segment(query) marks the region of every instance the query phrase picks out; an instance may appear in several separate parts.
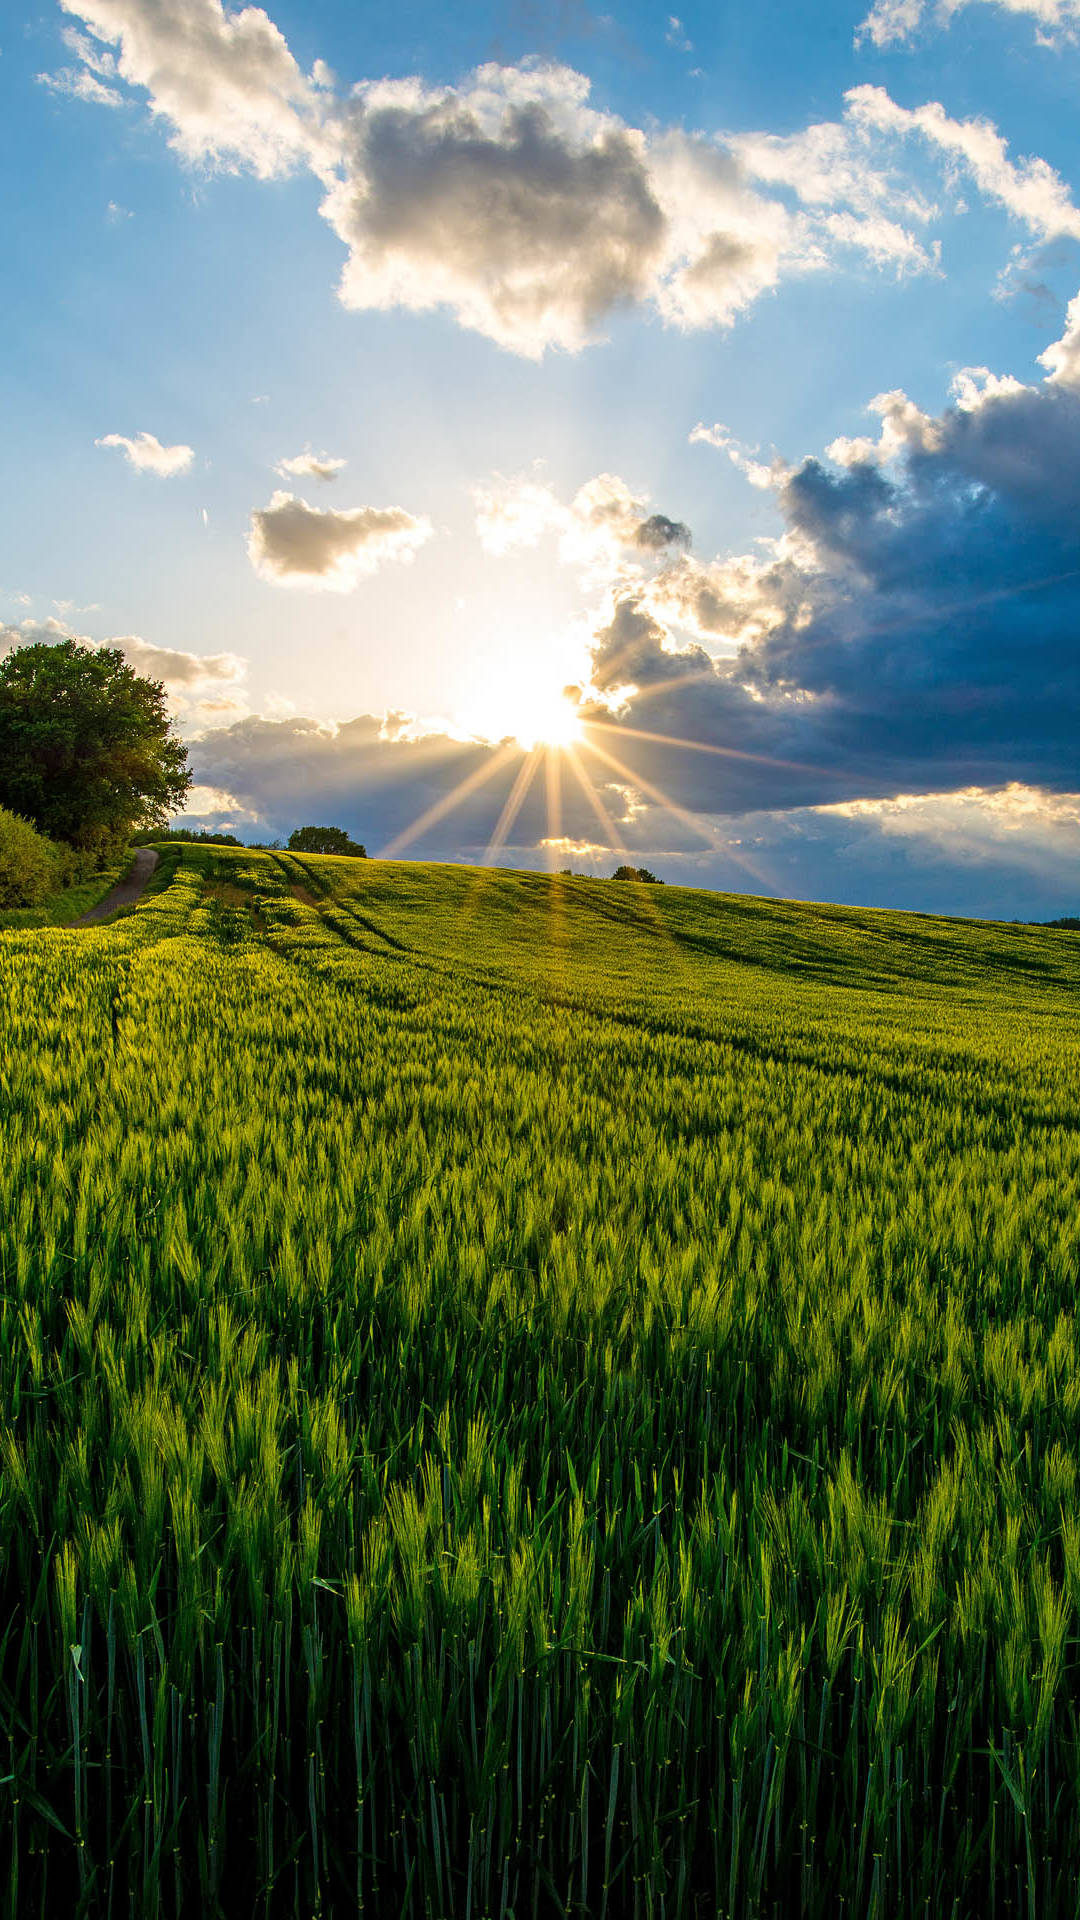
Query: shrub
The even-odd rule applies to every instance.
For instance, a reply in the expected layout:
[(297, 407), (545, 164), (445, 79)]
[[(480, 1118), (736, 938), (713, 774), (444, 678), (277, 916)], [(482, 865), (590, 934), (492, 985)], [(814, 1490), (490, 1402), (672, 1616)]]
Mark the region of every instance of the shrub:
[(63, 854), (21, 817), (4, 809), (0, 809), (0, 908), (14, 908), (38, 905), (63, 885), (71, 876), (67, 870), (69, 863)]

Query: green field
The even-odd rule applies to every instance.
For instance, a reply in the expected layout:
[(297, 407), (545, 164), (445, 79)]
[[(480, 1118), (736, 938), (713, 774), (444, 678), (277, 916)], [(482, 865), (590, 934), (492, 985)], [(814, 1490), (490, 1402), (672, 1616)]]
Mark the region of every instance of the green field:
[(0, 1543), (0, 1904), (20, 1916), (413, 1915), (445, 1920), (715, 1916), (1070, 1916), (1080, 1907), (1080, 1365), (1080, 935), (527, 874), (191, 849), (168, 884), (112, 928), (0, 934)]

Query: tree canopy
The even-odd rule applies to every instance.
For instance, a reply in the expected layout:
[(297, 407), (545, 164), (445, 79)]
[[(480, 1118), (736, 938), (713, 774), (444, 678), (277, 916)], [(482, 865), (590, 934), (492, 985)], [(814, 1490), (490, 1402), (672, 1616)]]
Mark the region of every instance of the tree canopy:
[(290, 834), (287, 844), (289, 850), (301, 852), (344, 855), (366, 858), (366, 848), (361, 844), (353, 841), (343, 829), (335, 826), (305, 826), (295, 830)]
[(612, 877), (616, 880), (631, 881), (652, 884), (663, 884), (649, 869), (623, 864), (618, 867)]
[(192, 782), (185, 746), (173, 733), (162, 684), (135, 673), (117, 647), (92, 648), (69, 639), (56, 643), (36, 643), (15, 649), (0, 665), (0, 804), (31, 820), (44, 834), (102, 858), (139, 826), (162, 825), (182, 804)]

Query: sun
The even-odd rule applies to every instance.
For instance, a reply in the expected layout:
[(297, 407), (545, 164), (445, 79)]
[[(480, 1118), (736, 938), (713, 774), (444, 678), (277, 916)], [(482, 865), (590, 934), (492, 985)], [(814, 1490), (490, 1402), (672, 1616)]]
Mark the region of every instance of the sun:
[(469, 700), (462, 713), (462, 722), (492, 741), (512, 740), (527, 753), (538, 749), (568, 750), (581, 742), (583, 735), (578, 709), (577, 689), (538, 683), (531, 678), (503, 675), (497, 683), (486, 686), (481, 697)]
[(514, 735), (523, 748), (531, 751), (537, 748), (568, 749), (581, 741), (582, 730), (577, 707), (566, 695), (560, 694), (551, 698), (543, 698), (529, 703), (528, 717), (512, 728)]

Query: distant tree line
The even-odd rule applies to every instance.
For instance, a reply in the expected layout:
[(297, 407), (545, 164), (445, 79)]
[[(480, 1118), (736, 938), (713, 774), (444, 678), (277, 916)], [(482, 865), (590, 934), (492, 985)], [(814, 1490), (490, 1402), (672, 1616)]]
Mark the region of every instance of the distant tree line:
[(353, 840), (344, 829), (334, 826), (306, 826), (294, 830), (284, 844), (280, 839), (244, 842), (230, 832), (174, 827), (143, 830), (132, 836), (132, 844), (139, 845), (171, 843), (241, 847), (245, 845), (252, 850), (279, 851), (286, 847), (289, 851), (341, 855), (354, 858), (367, 858), (366, 849), (363, 844)]
[[(616, 868), (611, 878), (615, 880), (652, 884), (665, 884), (662, 880), (646, 868), (622, 864)], [(601, 876), (581, 872), (575, 873), (569, 868), (559, 870), (560, 877), (595, 879)]]
[(169, 843), (241, 847), (245, 844), (233, 833), (170, 827), (165, 829), (142, 829), (132, 834), (130, 844), (136, 846)]

